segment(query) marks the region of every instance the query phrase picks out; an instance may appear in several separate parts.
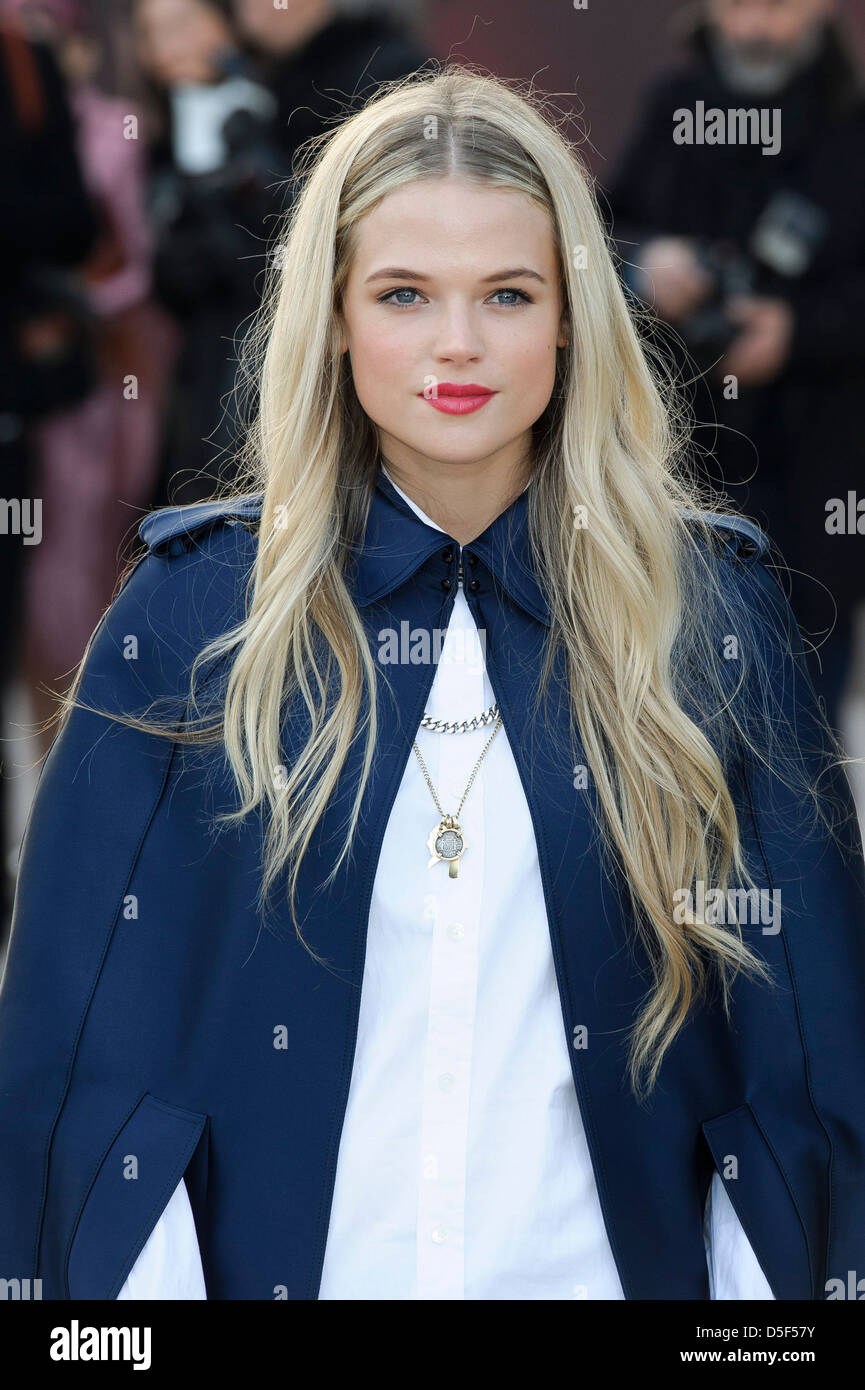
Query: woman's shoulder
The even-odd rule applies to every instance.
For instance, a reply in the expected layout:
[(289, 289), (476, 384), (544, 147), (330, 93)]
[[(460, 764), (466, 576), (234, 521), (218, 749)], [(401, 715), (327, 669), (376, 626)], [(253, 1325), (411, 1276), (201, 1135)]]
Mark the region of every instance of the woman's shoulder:
[(808, 646), (789, 595), (791, 575), (772, 537), (753, 521), (741, 515), (706, 511), (685, 513), (697, 543), (690, 555), (699, 557), (699, 563), (685, 565), (683, 609), (687, 613), (683, 643), (692, 676), (700, 669), (712, 670), (739, 715), (768, 737), (773, 731), (794, 730), (817, 717), (817, 699), (808, 662)]
[(82, 675), (81, 696), (104, 710), (138, 714), (151, 700), (184, 695), (194, 659), (211, 642), (225, 635), (246, 617), (255, 555), (262, 497), (249, 496), (151, 511), (136, 528), (145, 547), (128, 567), (118, 591), (90, 638)]
[(740, 560), (753, 561), (767, 557), (771, 547), (771, 538), (757, 523), (741, 515), (724, 513), (716, 511), (682, 509), (681, 515), (685, 521), (690, 523), (703, 534), (710, 537), (716, 551), (730, 555)]
[(770, 535), (752, 520), (737, 513), (685, 510), (680, 513), (687, 523), (695, 545), (687, 554), (691, 562), (683, 565), (684, 604), (690, 611), (691, 621), (702, 628), (726, 653), (749, 647), (755, 664), (764, 664), (773, 651), (777, 660), (803, 654), (804, 643), (786, 589), (785, 564)]
[(200, 547), (212, 532), (225, 528), (255, 533), (260, 519), (263, 497), (262, 492), (225, 499), (210, 500), (199, 503), (166, 507), (151, 511), (139, 524), (138, 533), (150, 553), (177, 555)]
[(139, 554), (118, 597), (127, 589), (157, 620), (161, 617), (193, 636), (204, 635), (196, 631), (241, 618), (232, 611), (242, 603), (257, 551), (262, 495), (251, 494), (232, 498), (158, 509), (147, 514), (138, 525), (138, 534), (147, 549)]
[(690, 586), (686, 600), (704, 613), (759, 612), (771, 614), (770, 623), (788, 628), (793, 615), (783, 588), (783, 561), (770, 535), (755, 522), (739, 514), (684, 509), (680, 514), (687, 524), (695, 543), (690, 556), (700, 556), (700, 564), (685, 567)]

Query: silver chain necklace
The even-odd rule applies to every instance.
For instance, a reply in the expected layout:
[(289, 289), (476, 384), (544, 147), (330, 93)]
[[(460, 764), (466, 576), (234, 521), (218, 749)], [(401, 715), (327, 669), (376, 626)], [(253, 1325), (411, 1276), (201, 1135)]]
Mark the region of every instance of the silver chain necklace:
[(457, 733), (476, 730), (495, 721), (495, 726), (476, 763), (456, 812), (449, 814), (444, 812), (440, 804), (432, 781), (416, 740), (412, 744), (420, 766), (441, 818), (440, 823), (432, 831), (426, 843), (430, 853), (428, 868), (443, 860), (449, 864), (449, 878), (458, 877), (460, 859), (467, 846), (458, 817), (481, 763), (502, 723), (496, 702), (481, 714), (467, 719), (450, 721), (436, 719), (425, 713), (420, 727), (443, 733)]
[(428, 865), (430, 869), (439, 861), (446, 861), (449, 867), (449, 877), (453, 879), (458, 876), (460, 860), (468, 845), (459, 823), (458, 817), (480, 766), (502, 723), (500, 714), (496, 720), (495, 726), (475, 764), (455, 813), (445, 813), (440, 802), (416, 740), (412, 745), (421, 767), (425, 779), (441, 818), (439, 823), (431, 832), (426, 844), (431, 856)]
[(435, 732), (449, 734), (474, 731), (494, 722), (499, 712), (497, 702), (494, 702), (489, 708), (479, 715), (466, 719), (449, 721), (435, 718), (425, 712), (419, 727)]

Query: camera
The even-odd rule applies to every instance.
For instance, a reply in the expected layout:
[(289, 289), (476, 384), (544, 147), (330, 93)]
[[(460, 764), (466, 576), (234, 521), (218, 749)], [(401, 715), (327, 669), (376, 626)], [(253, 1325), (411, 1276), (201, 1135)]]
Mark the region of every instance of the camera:
[(740, 327), (728, 317), (727, 305), (734, 296), (771, 292), (784, 296), (784, 285), (804, 275), (811, 266), (814, 256), (828, 229), (828, 217), (817, 204), (795, 192), (781, 191), (772, 197), (754, 226), (744, 251), (737, 244), (727, 241), (697, 243), (697, 258), (712, 280), (713, 288), (709, 299), (682, 323), (680, 331), (692, 357), (702, 372), (708, 370), (722, 358), (740, 331)]

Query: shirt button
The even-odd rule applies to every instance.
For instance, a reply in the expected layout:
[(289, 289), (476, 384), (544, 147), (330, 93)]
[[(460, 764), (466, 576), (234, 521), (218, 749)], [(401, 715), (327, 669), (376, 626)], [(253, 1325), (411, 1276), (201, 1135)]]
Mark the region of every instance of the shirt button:
[(456, 922), (450, 924), (447, 929), (447, 936), (453, 941), (459, 941), (463, 939), (465, 933), (465, 929), (462, 923)]
[(438, 1079), (439, 1088), (444, 1092), (448, 1092), (452, 1090), (455, 1084), (455, 1076), (451, 1073), (447, 1072), (441, 1074)]
[(445, 1243), (448, 1238), (448, 1232), (444, 1227), (438, 1226), (431, 1231), (431, 1237), (434, 1243), (441, 1244)]

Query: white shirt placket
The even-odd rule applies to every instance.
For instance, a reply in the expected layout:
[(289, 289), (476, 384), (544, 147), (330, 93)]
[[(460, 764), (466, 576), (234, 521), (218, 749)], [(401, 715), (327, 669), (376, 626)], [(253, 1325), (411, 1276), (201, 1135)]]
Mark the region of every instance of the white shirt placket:
[[(482, 763), (458, 819), (468, 844), (455, 879), (450, 878), (445, 862), (428, 869), (430, 886), (426, 901), (433, 920), (427, 1036), (424, 1051), (417, 1237), (418, 1298), (464, 1298), (464, 1246), (467, 1154), (472, 1057), (477, 1003), (479, 940), (484, 859), (484, 767)], [(451, 719), (471, 716), (484, 708), (484, 675), (474, 621), (459, 591), (427, 708), (434, 716)], [(473, 767), (493, 729), (491, 725), (469, 733), (443, 734), (421, 730), (418, 741), (444, 811), (455, 814)], [(430, 795), (431, 829), (438, 812)]]

